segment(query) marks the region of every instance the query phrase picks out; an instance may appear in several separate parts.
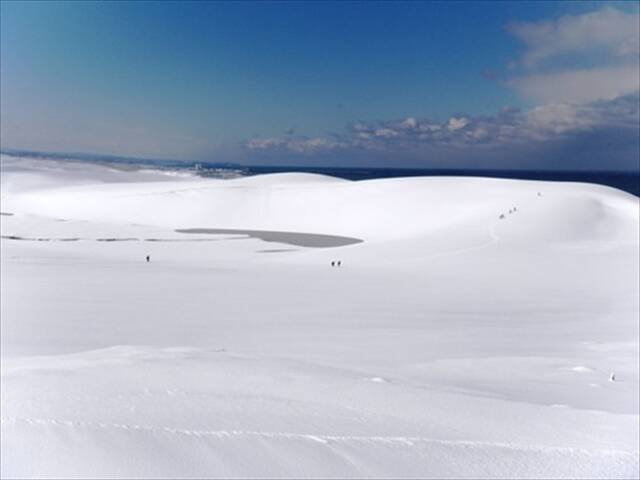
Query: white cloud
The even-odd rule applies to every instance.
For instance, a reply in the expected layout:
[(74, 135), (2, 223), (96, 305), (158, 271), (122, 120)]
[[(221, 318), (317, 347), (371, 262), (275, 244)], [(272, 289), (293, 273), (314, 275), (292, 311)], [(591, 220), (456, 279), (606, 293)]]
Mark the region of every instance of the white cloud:
[[(542, 102), (587, 103), (604, 99), (611, 99), (640, 90), (640, 16), (636, 13), (627, 13), (611, 8), (604, 9), (580, 15), (564, 16), (554, 20), (531, 23), (518, 23), (507, 26), (510, 32), (526, 44), (526, 49), (519, 61), (511, 65), (512, 78), (506, 83), (524, 96)], [(565, 65), (583, 65), (569, 68)]]
[(441, 130), (442, 126), (438, 124), (423, 123), (418, 126), (419, 130), (423, 132), (434, 132), (440, 130)]
[(470, 116), (454, 117), (440, 124), (428, 119), (415, 119), (415, 128), (406, 129), (406, 121), (392, 120), (367, 124), (362, 122), (351, 125), (347, 135), (309, 138), (303, 137), (283, 137), (251, 140), (246, 145), (251, 150), (286, 151), (304, 154), (344, 151), (356, 152), (361, 151), (395, 153), (403, 151), (417, 151), (431, 147), (460, 149), (466, 147), (481, 146), (493, 148), (507, 148), (514, 145), (541, 145), (545, 142), (555, 142), (570, 141), (580, 135), (613, 130), (637, 137), (637, 133), (640, 122), (640, 97), (637, 92), (610, 100), (604, 100), (581, 105), (562, 102), (545, 104), (525, 111), (506, 108), (491, 116)]
[(487, 137), (489, 133), (486, 128), (482, 127), (477, 128), (471, 132), (470, 132), (472, 136), (476, 139), (483, 139)]
[(279, 147), (285, 144), (285, 140), (278, 138), (264, 138), (266, 139), (258, 138), (254, 138), (249, 141), (247, 145), (249, 149), (254, 150), (266, 150)]
[[(345, 134), (314, 138), (284, 137), (249, 141), (247, 145), (252, 150), (314, 154), (327, 153), (372, 158), (376, 155), (387, 158), (405, 158), (413, 153), (416, 158), (468, 159), (484, 155), (495, 165), (499, 158), (518, 165), (522, 157), (514, 152), (530, 152), (529, 161), (537, 165), (546, 154), (556, 162), (561, 158), (580, 166), (581, 159), (590, 158), (591, 166), (602, 167), (600, 162), (615, 161), (624, 168), (636, 168), (639, 151), (638, 130), (640, 123), (639, 16), (607, 8), (589, 14), (562, 17), (554, 21), (513, 24), (508, 29), (528, 47), (520, 60), (512, 65), (506, 84), (524, 96), (539, 101), (540, 105), (524, 111), (506, 107), (492, 116), (457, 115), (442, 122), (414, 117), (373, 122), (360, 121), (351, 125)], [(611, 146), (618, 152), (616, 159), (609, 155)], [(550, 151), (561, 152), (554, 159)]]
[(406, 128), (411, 129), (416, 128), (417, 124), (417, 123), (416, 119), (412, 117), (408, 117), (402, 122), (402, 126)]
[(636, 13), (625, 13), (612, 8), (604, 8), (600, 10), (579, 15), (567, 15), (554, 20), (531, 23), (513, 23), (507, 27), (510, 32), (526, 44), (528, 48), (520, 61), (526, 67), (531, 68), (548, 59), (565, 54), (588, 54), (596, 50), (601, 50), (609, 54), (622, 57), (640, 54), (640, 16)]
[(447, 128), (452, 131), (458, 130), (464, 128), (468, 123), (468, 119), (464, 117), (458, 118), (453, 117), (449, 119), (448, 123)]
[(555, 135), (560, 135), (569, 132), (575, 132), (589, 129), (599, 124), (600, 120), (596, 114), (598, 112), (588, 108), (582, 108), (569, 104), (550, 104), (534, 108), (525, 114), (525, 124), (530, 130), (539, 136), (549, 137)]
[(399, 136), (399, 132), (396, 131), (390, 128), (380, 128), (375, 131), (375, 135), (376, 137), (387, 138), (391, 138)]
[(511, 80), (507, 83), (524, 96), (545, 102), (587, 103), (596, 100), (611, 99), (637, 91), (640, 87), (640, 71), (638, 65), (626, 65), (618, 67), (599, 68), (568, 71), (556, 73), (545, 73), (518, 77)]
[(250, 140), (246, 143), (246, 147), (250, 150), (255, 151), (287, 151), (304, 154), (320, 151), (325, 151), (341, 147), (340, 143), (334, 139), (322, 137), (306, 138), (308, 137), (293, 137), (289, 135), (285, 137), (255, 138)]

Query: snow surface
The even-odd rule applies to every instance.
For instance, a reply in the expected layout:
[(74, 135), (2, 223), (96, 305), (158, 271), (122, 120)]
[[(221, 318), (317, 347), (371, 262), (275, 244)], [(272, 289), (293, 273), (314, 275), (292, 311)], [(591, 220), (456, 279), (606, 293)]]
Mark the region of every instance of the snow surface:
[[(352, 182), (311, 174), (275, 174), (229, 180), (204, 179), (151, 171), (115, 172), (106, 166), (7, 158), (2, 160), (1, 233), (1, 477), (71, 478), (306, 477), (638, 478), (639, 470), (639, 198), (598, 185), (471, 178), (408, 178)], [(364, 242), (333, 249), (286, 244), (287, 235), (268, 242), (243, 233), (187, 234), (175, 231), (189, 228), (270, 231), (352, 237)]]

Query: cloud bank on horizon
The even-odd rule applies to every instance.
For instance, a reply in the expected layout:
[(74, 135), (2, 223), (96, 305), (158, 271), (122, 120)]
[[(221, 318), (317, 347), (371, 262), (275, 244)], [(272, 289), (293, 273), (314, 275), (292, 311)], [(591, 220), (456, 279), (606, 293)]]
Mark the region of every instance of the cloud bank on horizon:
[(527, 23), (510, 23), (506, 30), (524, 44), (525, 48), (519, 59), (506, 65), (505, 74), (498, 81), (536, 104), (526, 109), (505, 107), (493, 115), (460, 114), (439, 122), (424, 118), (409, 117), (401, 119), (352, 122), (346, 132), (314, 137), (286, 135), (275, 137), (249, 139), (245, 146), (248, 151), (267, 156), (303, 156), (329, 159), (334, 156), (368, 157), (384, 162), (396, 161), (401, 164), (427, 157), (434, 166), (530, 167), (640, 170), (640, 15), (606, 7), (597, 11), (575, 15), (566, 15), (553, 20)]

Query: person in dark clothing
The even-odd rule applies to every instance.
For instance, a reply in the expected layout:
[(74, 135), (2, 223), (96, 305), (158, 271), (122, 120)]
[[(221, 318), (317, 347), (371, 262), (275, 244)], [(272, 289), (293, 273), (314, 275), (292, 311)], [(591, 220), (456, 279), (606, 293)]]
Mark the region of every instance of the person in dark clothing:
[(150, 257), (148, 254), (146, 257), (146, 262), (148, 263), (150, 261)]
[(334, 267), (335, 265), (335, 261), (331, 261), (331, 266)]
[(341, 265), (341, 261), (338, 261), (337, 264), (338, 267), (342, 266)]

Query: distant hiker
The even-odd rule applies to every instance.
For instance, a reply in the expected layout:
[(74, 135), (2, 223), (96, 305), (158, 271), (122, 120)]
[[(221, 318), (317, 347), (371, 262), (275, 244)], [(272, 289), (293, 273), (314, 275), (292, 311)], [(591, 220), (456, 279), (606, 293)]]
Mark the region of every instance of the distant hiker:
[(337, 264), (338, 267), (342, 266), (341, 265), (341, 261), (338, 261)]
[(502, 213), (499, 217), (499, 219), (504, 219), (505, 217), (504, 213), (503, 215)]
[(615, 373), (611, 373), (609, 379), (609, 381), (613, 381), (612, 382), (616, 380)]
[(331, 261), (331, 266), (334, 267), (335, 265), (335, 261)]
[(150, 261), (150, 257), (148, 254), (146, 257), (146, 262), (148, 263)]

